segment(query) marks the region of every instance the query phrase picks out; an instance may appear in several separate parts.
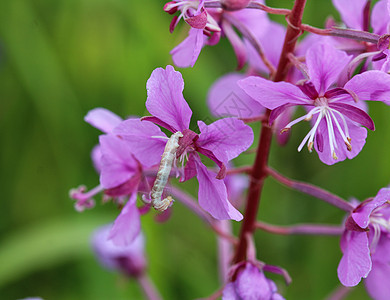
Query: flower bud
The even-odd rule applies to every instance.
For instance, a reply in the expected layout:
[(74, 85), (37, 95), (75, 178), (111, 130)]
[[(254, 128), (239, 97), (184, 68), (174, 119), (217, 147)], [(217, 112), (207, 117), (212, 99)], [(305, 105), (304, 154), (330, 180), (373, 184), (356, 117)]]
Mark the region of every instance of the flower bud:
[(141, 275), (145, 271), (146, 265), (146, 260), (144, 254), (144, 237), (141, 232), (129, 246), (116, 246), (112, 241), (108, 239), (111, 225), (107, 225), (95, 231), (92, 238), (92, 244), (95, 254), (102, 265), (106, 268), (119, 271), (130, 277), (136, 277)]

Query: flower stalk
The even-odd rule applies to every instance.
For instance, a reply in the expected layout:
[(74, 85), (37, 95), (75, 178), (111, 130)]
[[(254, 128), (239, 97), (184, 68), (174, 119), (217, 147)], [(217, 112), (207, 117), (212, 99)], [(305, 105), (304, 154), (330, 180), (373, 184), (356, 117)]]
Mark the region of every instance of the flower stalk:
[[(252, 235), (256, 228), (255, 226), (262, 188), (263, 190), (264, 181), (268, 174), (267, 169), (268, 160), (272, 136), (272, 129), (269, 125), (268, 119), (270, 115), (270, 110), (266, 110), (266, 121), (262, 121), (262, 128), (259, 143), (258, 150), (252, 172), (250, 178), (250, 183), (245, 211), (245, 215), (240, 233), (239, 242), (233, 261), (236, 263), (245, 260), (247, 251), (247, 234)], [(288, 54), (293, 52), (297, 39), (300, 34), (300, 30), (297, 30), (301, 24), (304, 8), (307, 0), (296, 0), (293, 8), (288, 18), (289, 22), (285, 39), (277, 70), (273, 81), (282, 81), (287, 74), (287, 68), (289, 61)]]

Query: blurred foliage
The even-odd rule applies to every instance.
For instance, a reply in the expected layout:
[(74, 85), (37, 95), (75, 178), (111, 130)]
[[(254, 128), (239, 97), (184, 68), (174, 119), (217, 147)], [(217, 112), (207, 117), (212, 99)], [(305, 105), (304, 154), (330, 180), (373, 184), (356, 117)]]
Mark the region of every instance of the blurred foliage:
[[(81, 214), (76, 213), (67, 191), (83, 182), (90, 188), (99, 183), (90, 161), (90, 151), (98, 139), (99, 132), (83, 122), (83, 116), (93, 107), (105, 107), (122, 116), (145, 114), (146, 81), (154, 68), (172, 63), (169, 52), (187, 33), (184, 25), (170, 36), (168, 28), (171, 17), (162, 11), (164, 1), (94, 0), (1, 0), (0, 5), (0, 134), (2, 146), (0, 150), (0, 171), (2, 198), (0, 216), (0, 299), (4, 300), (35, 296), (56, 300), (77, 299), (144, 299), (137, 285), (101, 268), (95, 260), (89, 246), (89, 237), (93, 229), (114, 220), (118, 212), (114, 205), (107, 204)], [(146, 232), (150, 274), (166, 299), (191, 299), (208, 295), (219, 288), (215, 238), (208, 228), (181, 204), (176, 202), (171, 220), (163, 224), (155, 223), (152, 215), (143, 217), (143, 227)], [(378, 130), (369, 133), (366, 146), (357, 158), (330, 167), (320, 163), (316, 154), (297, 153), (296, 147), (307, 128), (297, 126), (287, 147), (279, 148), (275, 143), (271, 153), (270, 164), (288, 176), (317, 184), (347, 198), (353, 196), (360, 199), (375, 195), (378, 189), (389, 184), (390, 155), (389, 108), (380, 103), (372, 103), (370, 109)], [(294, 280), (291, 286), (285, 287), (280, 277), (274, 277), (287, 299), (322, 299), (338, 285), (336, 270), (341, 255), (337, 237), (286, 237), (257, 232), (258, 259), (287, 268)], [(286, 189), (270, 179), (266, 183), (259, 214), (260, 219), (278, 224), (308, 222), (341, 223), (344, 213), (315, 199)], [(194, 120), (211, 118), (205, 104), (208, 87), (221, 75), (234, 70), (235, 60), (231, 47), (225, 40), (218, 45), (205, 48), (194, 68), (182, 70), (186, 85), (185, 96), (194, 112)], [(328, 15), (336, 13), (329, 1), (308, 1), (303, 22), (320, 27)], [(368, 299), (361, 285), (351, 293), (348, 299)], [(291, 8), (293, 0), (267, 1), (270, 6)], [(249, 163), (254, 159), (251, 154), (237, 159), (240, 164)], [(188, 188), (196, 193), (196, 183)], [(277, 21), (284, 22), (284, 18), (276, 17)], [(236, 232), (240, 224), (234, 224)]]

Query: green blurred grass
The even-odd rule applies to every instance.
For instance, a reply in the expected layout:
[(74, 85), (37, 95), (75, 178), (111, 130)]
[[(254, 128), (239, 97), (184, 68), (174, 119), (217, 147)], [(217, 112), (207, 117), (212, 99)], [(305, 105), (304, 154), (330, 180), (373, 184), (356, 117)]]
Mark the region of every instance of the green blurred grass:
[[(169, 52), (185, 35), (185, 28), (170, 35), (168, 29), (170, 17), (161, 10), (165, 1), (91, 0), (2, 0), (0, 7), (0, 167), (2, 198), (0, 216), (0, 298), (4, 300), (35, 296), (51, 299), (143, 299), (136, 284), (100, 268), (89, 249), (89, 236), (94, 228), (115, 218), (117, 211), (112, 205), (99, 206), (80, 215), (73, 210), (73, 204), (68, 198), (68, 190), (82, 183), (91, 188), (99, 182), (91, 164), (89, 154), (100, 133), (82, 121), (89, 108), (105, 107), (122, 116), (145, 114), (146, 81), (153, 69), (171, 63)], [(175, 204), (173, 217), (167, 224), (156, 224), (151, 216), (143, 217), (143, 225), (146, 231), (150, 273), (166, 299), (190, 299), (209, 295), (219, 287), (216, 269), (215, 239), (206, 227), (181, 205)], [(377, 194), (377, 190), (389, 183), (389, 157), (390, 136), (387, 131), (390, 126), (390, 108), (374, 103), (370, 108), (377, 127), (376, 133), (369, 133), (366, 146), (356, 159), (329, 167), (321, 164), (315, 154), (297, 153), (296, 148), (306, 128), (298, 128), (292, 132), (291, 142), (284, 148), (272, 147), (271, 165), (293, 178), (310, 181), (345, 197), (355, 196), (360, 199)], [(340, 254), (337, 238), (281, 237), (259, 232), (256, 236), (259, 260), (286, 267), (295, 281), (286, 288), (279, 278), (275, 277), (287, 299), (323, 299), (337, 284), (336, 270)], [(343, 213), (312, 198), (283, 188), (270, 179), (266, 185), (259, 215), (263, 220), (280, 224), (300, 222), (341, 222)], [(194, 68), (182, 70), (186, 85), (185, 96), (194, 112), (193, 120), (210, 118), (204, 102), (208, 88), (216, 78), (235, 69), (235, 59), (228, 43), (224, 41), (217, 46), (205, 48)], [(328, 2), (309, 1), (303, 21), (321, 27), (325, 17), (335, 11)], [(367, 299), (364, 289), (360, 286), (348, 299)], [(270, 6), (291, 7), (292, 1), (267, 1)], [(239, 163), (250, 163), (254, 156), (249, 155), (239, 159)]]

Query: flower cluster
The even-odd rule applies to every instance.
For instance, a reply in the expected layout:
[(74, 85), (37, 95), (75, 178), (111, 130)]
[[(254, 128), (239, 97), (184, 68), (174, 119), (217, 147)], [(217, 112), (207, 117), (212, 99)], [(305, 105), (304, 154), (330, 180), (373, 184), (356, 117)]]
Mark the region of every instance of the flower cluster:
[[(290, 281), (286, 271), (256, 260), (252, 238), (256, 225), (256, 214), (264, 180), (269, 174), (285, 185), (323, 200), (349, 212), (343, 228), (300, 226), (288, 229), (265, 225), (260, 227), (278, 233), (331, 234), (343, 232), (341, 239), (342, 258), (338, 268), (339, 279), (344, 286), (356, 286), (364, 277), (368, 292), (374, 299), (386, 299), (390, 293), (389, 286), (385, 281), (390, 272), (390, 188), (382, 188), (376, 197), (355, 205), (312, 185), (285, 179), (266, 165), (273, 133), (281, 145), (288, 143), (288, 132), (299, 123), (306, 121), (312, 125), (297, 148), (300, 152), (306, 145), (309, 152), (315, 150), (323, 164), (330, 165), (356, 157), (362, 150), (367, 140), (367, 129), (375, 130), (374, 122), (368, 113), (369, 104), (374, 101), (390, 105), (390, 61), (389, 57), (390, 29), (390, 0), (377, 1), (370, 15), (370, 1), (362, 0), (347, 1), (332, 0), (347, 28), (335, 28), (334, 20), (328, 20), (326, 29), (322, 30), (303, 25), (290, 16), (295, 14), (300, 20), (299, 11), (267, 8), (262, 1), (238, 1), (174, 0), (165, 4), (164, 11), (174, 16), (170, 26), (171, 33), (183, 19), (190, 27), (188, 37), (171, 51), (173, 62), (179, 67), (194, 66), (204, 45), (217, 44), (222, 36), (226, 36), (232, 45), (238, 61), (238, 69), (249, 66), (244, 73), (230, 73), (217, 80), (210, 89), (207, 101), (211, 112), (218, 120), (208, 125), (199, 119), (196, 124), (191, 120), (193, 112), (183, 95), (184, 85), (182, 75), (171, 66), (154, 69), (146, 85), (147, 91), (146, 108), (150, 115), (123, 119), (107, 110), (98, 107), (87, 114), (85, 121), (104, 132), (92, 152), (93, 163), (100, 176), (100, 185), (86, 193), (84, 185), (71, 191), (71, 197), (76, 200), (75, 209), (81, 211), (94, 206), (93, 196), (103, 191), (103, 200), (111, 199), (122, 209), (114, 224), (97, 233), (94, 238), (94, 247), (99, 258), (105, 265), (135, 277), (144, 272), (146, 263), (143, 254), (140, 216), (152, 207), (167, 215), (176, 197), (208, 221), (220, 236), (238, 244), (234, 259), (227, 264), (222, 299), (257, 299), (272, 300), (283, 299), (272, 280), (266, 278), (264, 272), (283, 274)], [(240, 170), (250, 175), (246, 215), (241, 215), (239, 201), (232, 200), (242, 198), (243, 183), (239, 177), (227, 177), (229, 172), (239, 172), (231, 168), (231, 161), (252, 146), (254, 138), (252, 130), (246, 123), (260, 121), (263, 126), (254, 166)], [(199, 185), (197, 199), (200, 206), (169, 186), (176, 175), (178, 185), (195, 177)], [(238, 242), (230, 232), (222, 232), (214, 220), (244, 220)], [(287, 15), (288, 29), (270, 20), (264, 10)], [(301, 30), (313, 31), (306, 36), (294, 47)], [(342, 36), (353, 36), (357, 40), (348, 40)], [(142, 205), (137, 205), (138, 195), (143, 200)], [(318, 32), (335, 36), (318, 36)], [(233, 196), (234, 187), (241, 192)]]

